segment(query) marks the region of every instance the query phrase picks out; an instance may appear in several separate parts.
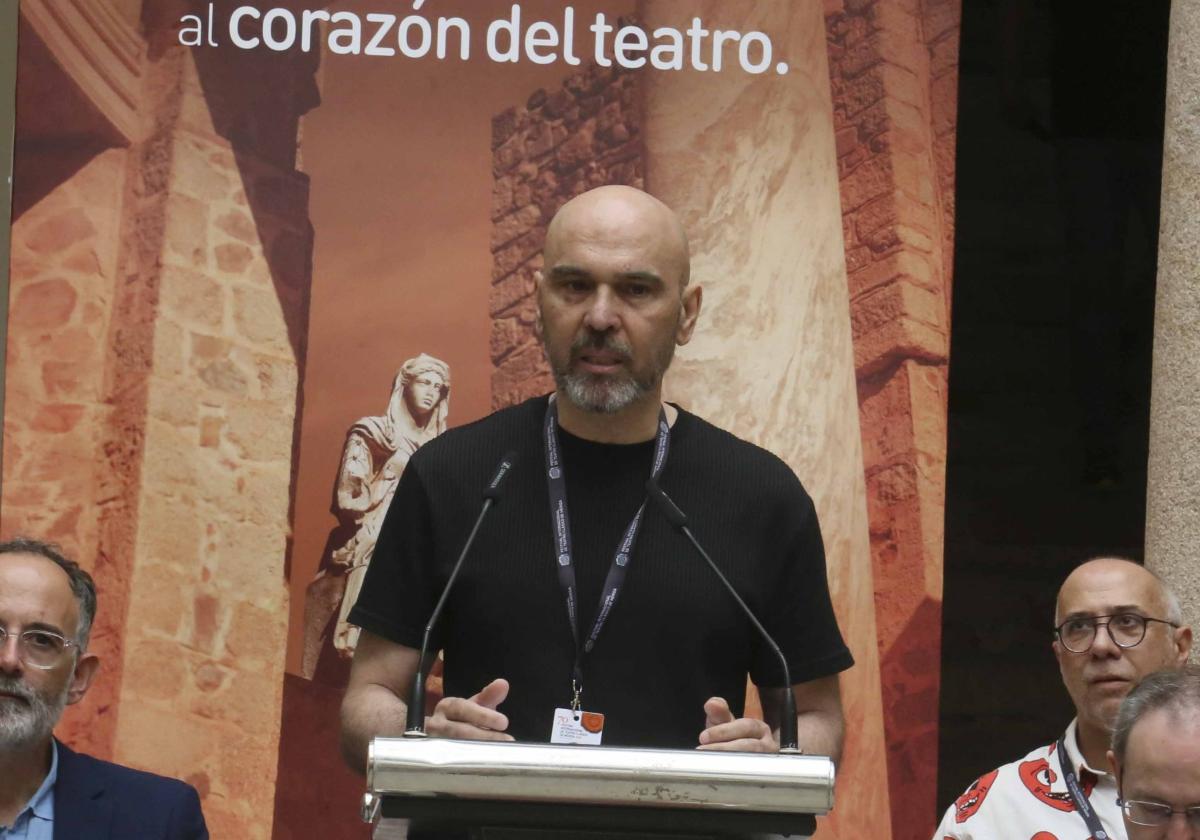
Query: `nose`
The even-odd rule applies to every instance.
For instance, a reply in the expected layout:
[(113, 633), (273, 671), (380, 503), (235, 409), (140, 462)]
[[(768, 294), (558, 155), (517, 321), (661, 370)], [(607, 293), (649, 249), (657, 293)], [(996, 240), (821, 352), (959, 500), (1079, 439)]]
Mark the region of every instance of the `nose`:
[(1122, 649), (1114, 642), (1107, 622), (1096, 625), (1095, 634), (1090, 652), (1095, 657), (1101, 658), (1116, 657), (1122, 655)]
[(600, 284), (593, 295), (584, 318), (584, 324), (593, 331), (604, 332), (616, 329), (620, 324), (618, 310), (618, 302), (612, 289), (606, 284)]
[(1194, 831), (1186, 814), (1178, 811), (1172, 814), (1165, 836), (1165, 840), (1195, 840), (1200, 836), (1200, 832)]
[(20, 673), (23, 667), (19, 653), (19, 636), (15, 634), (9, 634), (0, 639), (0, 672), (9, 673)]

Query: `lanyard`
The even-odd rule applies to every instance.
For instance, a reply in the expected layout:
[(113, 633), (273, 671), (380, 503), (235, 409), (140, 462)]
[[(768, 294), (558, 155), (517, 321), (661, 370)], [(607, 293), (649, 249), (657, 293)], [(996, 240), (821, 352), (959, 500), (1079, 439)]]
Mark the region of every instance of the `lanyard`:
[[(606, 620), (619, 594), (641, 524), (645, 508), (644, 500), (624, 532), (605, 580), (594, 622), (586, 640), (581, 647), (579, 635), (576, 579), (571, 540), (565, 477), (558, 434), (558, 413), (555, 399), (551, 398), (546, 411), (544, 429), (545, 456), (550, 500), (550, 512), (560, 586), (563, 590), (575, 649), (575, 659), (572, 675), (572, 709), (578, 712), (583, 687), (582, 662), (585, 655), (591, 652)], [(664, 410), (660, 408), (651, 476), (657, 478), (663, 467), (669, 450), (670, 430)]]
[(1099, 819), (1083, 791), (1067, 754), (1065, 739), (1061, 737), (1057, 743), (1057, 749), (1061, 771), (1070, 796), (1076, 809), (1085, 823), (1090, 833), (1092, 840), (1109, 840), (1109, 836), (1105, 832)]

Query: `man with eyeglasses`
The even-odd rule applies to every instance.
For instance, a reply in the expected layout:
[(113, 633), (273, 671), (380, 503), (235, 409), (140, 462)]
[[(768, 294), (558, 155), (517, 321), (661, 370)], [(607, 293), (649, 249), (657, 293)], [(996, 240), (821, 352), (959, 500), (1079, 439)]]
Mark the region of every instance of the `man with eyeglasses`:
[(99, 658), (86, 647), (96, 607), (95, 587), (88, 573), (49, 544), (22, 538), (0, 544), (0, 840), (115, 840), (119, 838), (197, 840), (208, 837), (196, 790), (185, 783), (126, 768), (71, 751), (53, 737), (52, 731), (66, 705), (82, 700), (98, 670)]
[(1001, 840), (1005, 838), (1044, 840), (1103, 840), (1126, 837), (1119, 805), (1116, 779), (1107, 770), (1107, 751), (1122, 700), (1143, 677), (1161, 669), (1181, 667), (1187, 660), (1192, 638), (1191, 628), (1183, 626), (1178, 600), (1154, 574), (1135, 562), (1118, 558), (1097, 558), (1080, 565), (1066, 578), (1058, 594), (1052, 646), (1077, 715), (1061, 738), (977, 779), (948, 809), (933, 840)]
[(1130, 840), (1197, 840), (1200, 836), (1200, 667), (1187, 666), (1182, 669), (1160, 671), (1144, 679), (1123, 701), (1115, 723), (1109, 760), (1116, 776), (1122, 811)]

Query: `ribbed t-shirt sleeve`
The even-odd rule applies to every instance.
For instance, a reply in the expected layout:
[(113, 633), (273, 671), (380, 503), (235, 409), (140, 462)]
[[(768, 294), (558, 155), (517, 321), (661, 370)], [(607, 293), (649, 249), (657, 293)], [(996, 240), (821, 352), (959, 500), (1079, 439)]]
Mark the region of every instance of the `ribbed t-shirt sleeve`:
[(425, 627), (437, 598), (433, 528), (429, 497), (417, 464), (419, 452), (402, 474), (382, 527), (358, 598), (348, 617), (349, 622), (385, 639), (413, 648), (420, 648)]
[[(802, 683), (841, 672), (854, 664), (853, 658), (844, 641), (834, 613), (828, 586), (825, 553), (817, 516), (812, 500), (793, 476), (794, 483), (788, 489), (781, 513), (784, 551), (773, 588), (769, 592), (764, 625), (776, 640), (786, 658), (793, 684)], [(759, 646), (751, 674), (754, 684), (764, 687), (782, 687), (782, 678), (777, 657), (765, 644)]]

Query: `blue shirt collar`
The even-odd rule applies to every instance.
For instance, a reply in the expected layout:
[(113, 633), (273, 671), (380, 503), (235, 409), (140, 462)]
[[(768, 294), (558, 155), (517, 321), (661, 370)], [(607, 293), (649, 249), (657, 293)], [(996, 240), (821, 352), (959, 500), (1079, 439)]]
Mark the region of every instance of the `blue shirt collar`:
[(51, 738), (52, 761), (50, 769), (40, 786), (14, 823), (19, 823), (22, 817), (26, 812), (30, 812), (32, 818), (53, 822), (54, 814), (54, 788), (57, 780), (58, 760), (57, 742)]

